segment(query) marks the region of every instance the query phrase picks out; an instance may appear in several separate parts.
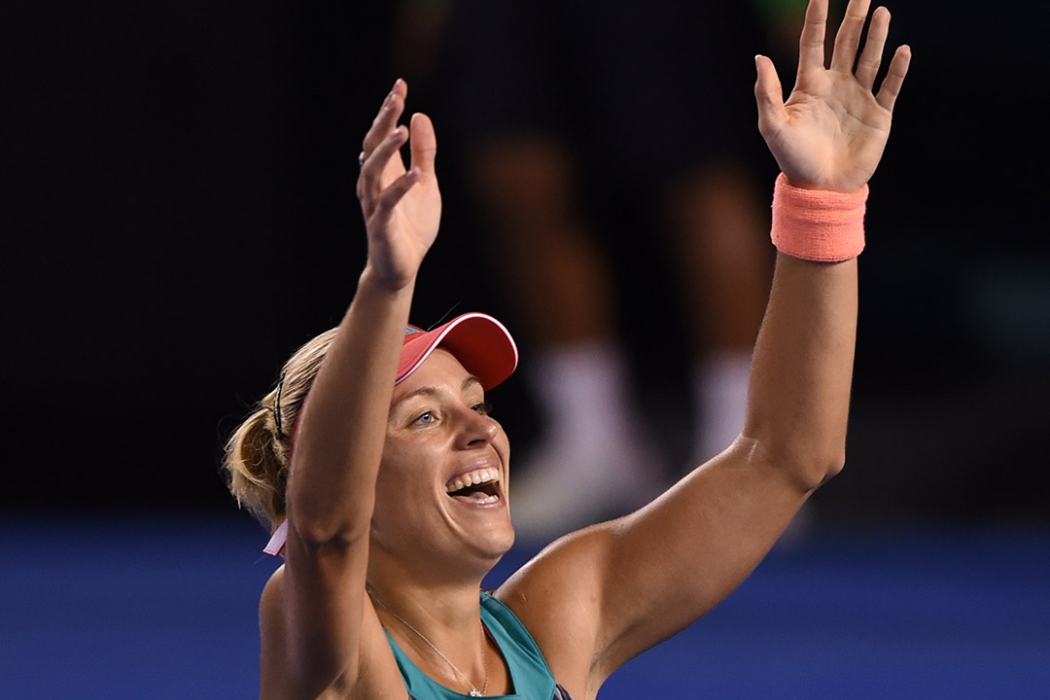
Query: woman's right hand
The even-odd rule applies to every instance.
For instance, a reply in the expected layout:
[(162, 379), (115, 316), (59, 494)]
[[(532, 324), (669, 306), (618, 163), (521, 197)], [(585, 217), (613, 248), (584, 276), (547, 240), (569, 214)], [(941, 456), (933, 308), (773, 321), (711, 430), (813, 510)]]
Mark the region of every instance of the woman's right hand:
[[(396, 124), (404, 111), (408, 85), (399, 78), (380, 109), (363, 141), (357, 191), (365, 221), (368, 239), (368, 260), (366, 270), (374, 274), (380, 283), (392, 289), (401, 289), (413, 282), (424, 257), (437, 236), (441, 212), (441, 197), (434, 167), (437, 144), (434, 129), (429, 117), (420, 113), (413, 114), (408, 127)], [(406, 142), (410, 143), (411, 163), (407, 170), (399, 150)]]

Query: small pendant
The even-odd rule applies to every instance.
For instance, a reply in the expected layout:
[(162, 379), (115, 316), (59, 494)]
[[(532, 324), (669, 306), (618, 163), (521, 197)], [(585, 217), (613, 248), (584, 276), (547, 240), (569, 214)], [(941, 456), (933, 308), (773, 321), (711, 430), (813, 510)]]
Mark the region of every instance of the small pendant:
[(475, 688), (472, 687), (471, 692), (470, 690), (469, 696), (474, 697), (482, 697), (482, 693)]

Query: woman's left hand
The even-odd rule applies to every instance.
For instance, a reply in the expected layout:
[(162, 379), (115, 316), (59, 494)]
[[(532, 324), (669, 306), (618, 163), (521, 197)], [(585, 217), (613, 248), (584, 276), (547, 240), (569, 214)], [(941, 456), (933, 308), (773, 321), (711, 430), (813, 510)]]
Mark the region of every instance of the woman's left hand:
[(830, 68), (825, 68), (825, 35), (829, 0), (812, 0), (807, 9), (804, 29), (801, 36), (799, 62), (796, 84), (787, 101), (783, 101), (781, 84), (770, 58), (756, 56), (757, 81), (755, 91), (759, 113), (759, 128), (778, 164), (790, 183), (800, 187), (848, 192), (857, 190), (867, 183), (880, 161), (890, 130), (893, 107), (908, 69), (911, 53), (907, 45), (897, 48), (878, 93), (873, 89), (888, 34), (891, 13), (881, 6), (873, 12), (866, 42), (862, 50), (859, 44), (871, 0), (851, 0), (836, 38)]

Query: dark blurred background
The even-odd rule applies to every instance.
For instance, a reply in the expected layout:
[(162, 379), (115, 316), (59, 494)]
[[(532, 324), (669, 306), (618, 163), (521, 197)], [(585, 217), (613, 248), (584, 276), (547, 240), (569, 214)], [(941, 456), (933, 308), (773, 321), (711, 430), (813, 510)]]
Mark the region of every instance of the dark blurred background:
[[(438, 131), (457, 118), (442, 106), (425, 34), (404, 21), (403, 7), (386, 3), (188, 2), (23, 5), (5, 23), (0, 56), (3, 77), (4, 267), (2, 299), (6, 374), (2, 421), (9, 437), (8, 478), (0, 500), (4, 511), (231, 511), (218, 467), (221, 443), (256, 398), (269, 389), (284, 358), (305, 340), (338, 321), (353, 292), (364, 253), (362, 224), (353, 192), (360, 139), (397, 72), (411, 80), (410, 108), (434, 113)], [(896, 8), (891, 41), (912, 43), (915, 55), (886, 157), (872, 185), (868, 249), (863, 258), (862, 314), (848, 469), (816, 497), (816, 514), (827, 524), (921, 519), (1045, 521), (1050, 517), (1050, 461), (1044, 437), (1050, 427), (1050, 245), (1043, 216), (1046, 144), (1041, 97), (1050, 89), (1050, 65), (1040, 45), (1050, 10), (1031, 0), (1004, 11), (980, 3), (910, 2)], [(451, 309), (505, 312), (475, 252), (480, 235), (457, 183), (455, 139), (442, 140), (441, 175), (447, 203), (443, 233), (426, 266), (416, 298), (416, 322), (429, 325)], [(673, 342), (641, 344), (640, 372), (657, 429), (674, 445), (684, 404)], [(495, 396), (500, 416), (520, 445), (535, 431), (528, 403), (513, 380)], [(652, 280), (638, 305), (644, 314), (662, 306), (661, 264), (635, 248), (630, 266)], [(646, 321), (675, 339), (673, 312)], [(746, 54), (771, 51), (762, 38)]]
[[(259, 554), (266, 534), (232, 503), (219, 469), (222, 444), (295, 348), (342, 317), (363, 262), (364, 234), (354, 190), (361, 137), (397, 74), (409, 78), (410, 108), (433, 113), (442, 147), (438, 163), (446, 204), (443, 231), (423, 270), (415, 301), (415, 322), (428, 326), (452, 309), (488, 311), (513, 323), (477, 252), (483, 236), (460, 178), (458, 117), (442, 99), (441, 2), (393, 3), (104, 0), (92, 3), (25, 3), (0, 11), (0, 170), (3, 174), (1, 305), (5, 363), (0, 421), (9, 441), (0, 510), (6, 557), (0, 592), (1, 698), (252, 697), (257, 687), (255, 608), (259, 590), (275, 564)], [(811, 538), (774, 554), (731, 599), (704, 621), (619, 674), (602, 697), (1046, 697), (1050, 575), (1050, 248), (1045, 221), (1045, 96), (1050, 90), (1050, 61), (1043, 45), (1050, 9), (1034, 0), (1011, 4), (895, 2), (892, 43), (911, 43), (916, 57), (897, 108), (893, 137), (872, 186), (862, 277), (861, 321), (847, 469), (813, 498)], [(635, 338), (641, 394), (659, 439), (684, 452), (689, 421), (675, 303), (660, 261), (643, 244), (617, 262), (636, 292), (623, 320)], [(516, 377), (492, 396), (518, 451), (537, 435), (535, 413)], [(741, 55), (779, 51), (766, 36)], [(763, 155), (760, 167), (771, 184), (776, 167)], [(505, 566), (519, 564), (529, 551), (514, 551)]]

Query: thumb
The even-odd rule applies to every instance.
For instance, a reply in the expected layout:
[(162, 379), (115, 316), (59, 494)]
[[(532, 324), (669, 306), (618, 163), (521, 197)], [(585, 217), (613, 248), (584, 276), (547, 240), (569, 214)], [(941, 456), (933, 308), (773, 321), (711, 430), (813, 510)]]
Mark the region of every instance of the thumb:
[(764, 135), (776, 132), (785, 118), (784, 101), (781, 83), (774, 65), (768, 57), (756, 54), (755, 61), (757, 76), (755, 87), (755, 94), (758, 111), (759, 123), (759, 130)]
[(415, 113), (410, 120), (410, 131), (411, 135), (410, 144), (412, 157), (411, 162), (412, 166), (417, 167), (424, 172), (433, 174), (437, 147), (437, 140), (432, 122), (428, 116), (422, 113)]

